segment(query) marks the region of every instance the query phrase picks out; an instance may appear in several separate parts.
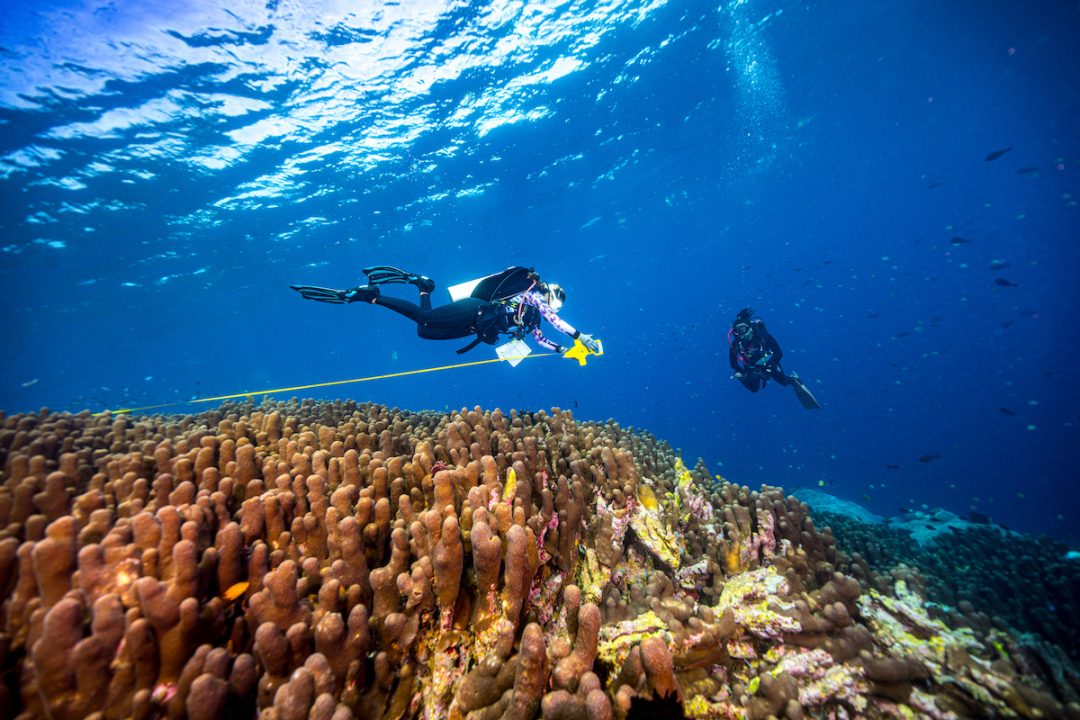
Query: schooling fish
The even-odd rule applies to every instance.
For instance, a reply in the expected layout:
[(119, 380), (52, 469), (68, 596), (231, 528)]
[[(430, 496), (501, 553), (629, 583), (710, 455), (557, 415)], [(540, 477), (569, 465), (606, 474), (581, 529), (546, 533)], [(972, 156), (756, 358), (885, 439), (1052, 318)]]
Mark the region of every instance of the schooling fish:
[(927, 463), (941, 458), (940, 454), (925, 454), (918, 457), (918, 461), (922, 463)]
[(970, 240), (966, 238), (958, 236), (954, 236), (950, 238), (950, 242), (955, 245), (970, 243)]
[(1024, 166), (1016, 170), (1017, 174), (1023, 175), (1034, 174), (1039, 172), (1039, 168), (1034, 166)]
[(1003, 269), (1008, 267), (1012, 264), (1002, 259), (995, 259), (990, 263), (989, 268), (992, 270), (998, 270)]
[(897, 464), (886, 464), (885, 467), (887, 469), (899, 469), (901, 465)]
[(995, 160), (1012, 150), (1012, 145), (1003, 149), (997, 150), (991, 152), (985, 157), (985, 161), (990, 162)]
[(996, 285), (1004, 287), (1019, 287), (1019, 285), (1010, 281), (1010, 280), (1003, 278), (998, 278), (994, 281)]
[(999, 410), (1002, 413), (1009, 416), (1016, 416), (1016, 413), (1008, 407), (1000, 407)]

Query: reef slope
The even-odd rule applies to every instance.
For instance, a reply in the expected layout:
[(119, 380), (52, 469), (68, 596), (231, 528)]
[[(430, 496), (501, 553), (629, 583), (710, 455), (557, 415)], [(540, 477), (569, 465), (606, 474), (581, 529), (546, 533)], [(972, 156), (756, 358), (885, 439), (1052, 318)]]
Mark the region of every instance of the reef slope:
[(927, 608), (918, 573), (875, 574), (859, 556), (840, 553), (829, 529), (816, 528), (804, 504), (765, 484), (755, 491), (711, 476), (701, 463), (689, 470), (665, 442), (614, 423), (576, 422), (569, 412), (410, 412), (354, 402), (231, 403), (201, 415), (118, 417), (41, 413), (0, 417), (0, 587), (5, 625), (0, 640), (0, 704), (10, 716), (50, 718), (334, 718), (601, 719), (635, 717), (751, 718), (1080, 717), (1073, 675), (1050, 672), (1046, 658), (1003, 629), (964, 627)]

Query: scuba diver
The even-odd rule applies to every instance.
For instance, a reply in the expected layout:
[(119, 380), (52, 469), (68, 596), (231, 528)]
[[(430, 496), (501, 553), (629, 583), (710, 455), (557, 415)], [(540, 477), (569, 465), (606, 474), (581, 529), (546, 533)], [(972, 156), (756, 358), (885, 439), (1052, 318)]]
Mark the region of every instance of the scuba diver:
[(779, 364), (784, 354), (775, 338), (766, 329), (764, 321), (754, 316), (754, 309), (746, 307), (739, 311), (728, 333), (729, 351), (729, 363), (734, 372), (734, 376), (749, 390), (756, 393), (771, 379), (781, 386), (792, 386), (799, 401), (806, 409), (817, 409), (821, 407), (796, 373), (785, 374)]
[[(368, 284), (346, 290), (338, 290), (313, 286), (290, 285), (306, 299), (338, 304), (364, 302), (383, 306), (416, 322), (418, 336), (427, 339), (454, 339), (476, 335), (475, 339), (457, 352), (461, 355), (483, 342), (493, 345), (498, 343), (500, 335), (509, 335), (519, 340), (530, 332), (539, 345), (561, 354), (571, 350), (544, 336), (540, 329), (541, 320), (546, 320), (557, 330), (582, 343), (589, 352), (600, 355), (602, 348), (599, 341), (577, 330), (557, 315), (566, 297), (564, 291), (557, 283), (544, 283), (532, 269), (515, 266), (499, 273), (450, 287), (452, 303), (433, 308), (430, 297), (436, 283), (428, 277), (388, 266), (376, 266), (363, 269)], [(395, 283), (414, 285), (419, 290), (420, 304), (382, 294), (380, 286)]]

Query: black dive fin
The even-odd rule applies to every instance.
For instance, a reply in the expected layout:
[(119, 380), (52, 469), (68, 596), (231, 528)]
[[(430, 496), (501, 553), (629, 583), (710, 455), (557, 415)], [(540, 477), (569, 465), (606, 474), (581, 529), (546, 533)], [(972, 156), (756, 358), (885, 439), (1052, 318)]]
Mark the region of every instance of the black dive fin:
[(799, 401), (805, 409), (820, 409), (820, 405), (812, 393), (805, 386), (799, 378), (796, 376), (791, 378), (794, 391)]
[(397, 283), (406, 284), (414, 281), (418, 276), (395, 267), (389, 266), (374, 266), (372, 267), (364, 268), (362, 272), (367, 276), (368, 284), (372, 285), (391, 284)]
[(298, 285), (290, 285), (291, 289), (298, 291), (303, 298), (323, 302), (338, 304), (344, 304), (351, 301), (346, 294), (347, 291), (314, 286)]

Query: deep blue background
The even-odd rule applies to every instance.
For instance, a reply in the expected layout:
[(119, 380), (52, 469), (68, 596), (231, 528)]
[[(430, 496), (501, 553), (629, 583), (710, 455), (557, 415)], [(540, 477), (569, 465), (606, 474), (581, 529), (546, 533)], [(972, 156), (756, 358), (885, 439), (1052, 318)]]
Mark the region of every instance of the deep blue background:
[[(57, 3), (49, 13), (5, 8), (0, 177), (0, 301), (6, 309), (0, 368), (0, 409), (101, 410), (367, 376), (454, 363), (460, 342), (420, 341), (405, 320), (379, 308), (305, 303), (287, 288), (290, 283), (352, 287), (366, 264), (393, 264), (430, 275), (443, 286), (516, 264), (531, 265), (568, 289), (564, 318), (604, 340), (607, 354), (584, 367), (553, 357), (296, 393), (316, 397), (350, 397), (416, 409), (572, 407), (580, 419), (614, 419), (650, 430), (729, 479), (748, 485), (819, 486), (888, 515), (901, 506), (941, 506), (963, 515), (974, 508), (1012, 527), (1080, 542), (1076, 381), (1080, 87), (1076, 82), (1080, 10), (1074, 2), (804, 3), (749, 1), (729, 4), (564, 5), (549, 11), (579, 32), (545, 39), (526, 54), (475, 67), (409, 95), (418, 67), (452, 61), (448, 40), (471, 37), (453, 52), (465, 57), (485, 42), (506, 41), (539, 6), (513, 7), (488, 35), (465, 32), (493, 3), (451, 8), (405, 54), (408, 60), (356, 98), (333, 83), (347, 41), (378, 44), (380, 31), (349, 20), (319, 26), (321, 49), (269, 83), (249, 68), (236, 74), (215, 50), (289, 49), (276, 39), (306, 22), (275, 1), (234, 28), (172, 29), (192, 58), (153, 59), (141, 73), (123, 73), (88, 52), (57, 52), (68, 24), (86, 16), (84, 46), (132, 32), (165, 38), (173, 19), (163, 9)], [(754, 396), (730, 379), (725, 333), (742, 305), (754, 305), (786, 351), (784, 366), (803, 375), (825, 408), (805, 412), (787, 389), (771, 386)], [(189, 162), (202, 148), (232, 144), (231, 131), (275, 117), (300, 119), (305, 130), (272, 135), (215, 168)], [(107, 133), (55, 132), (164, 98), (172, 108)], [(503, 113), (536, 116), (489, 130), (462, 110), (504, 91)], [(87, 91), (50, 78), (31, 84), (26, 69), (65, 65), (98, 84)], [(548, 83), (515, 86), (516, 79), (548, 69), (559, 57), (577, 57), (580, 68)], [(266, 103), (245, 117), (220, 113), (212, 92)], [(247, 205), (233, 201), (268, 174), (279, 193)], [(494, 357), (482, 347), (463, 359)], [(988, 163), (988, 152), (1013, 149)]]

